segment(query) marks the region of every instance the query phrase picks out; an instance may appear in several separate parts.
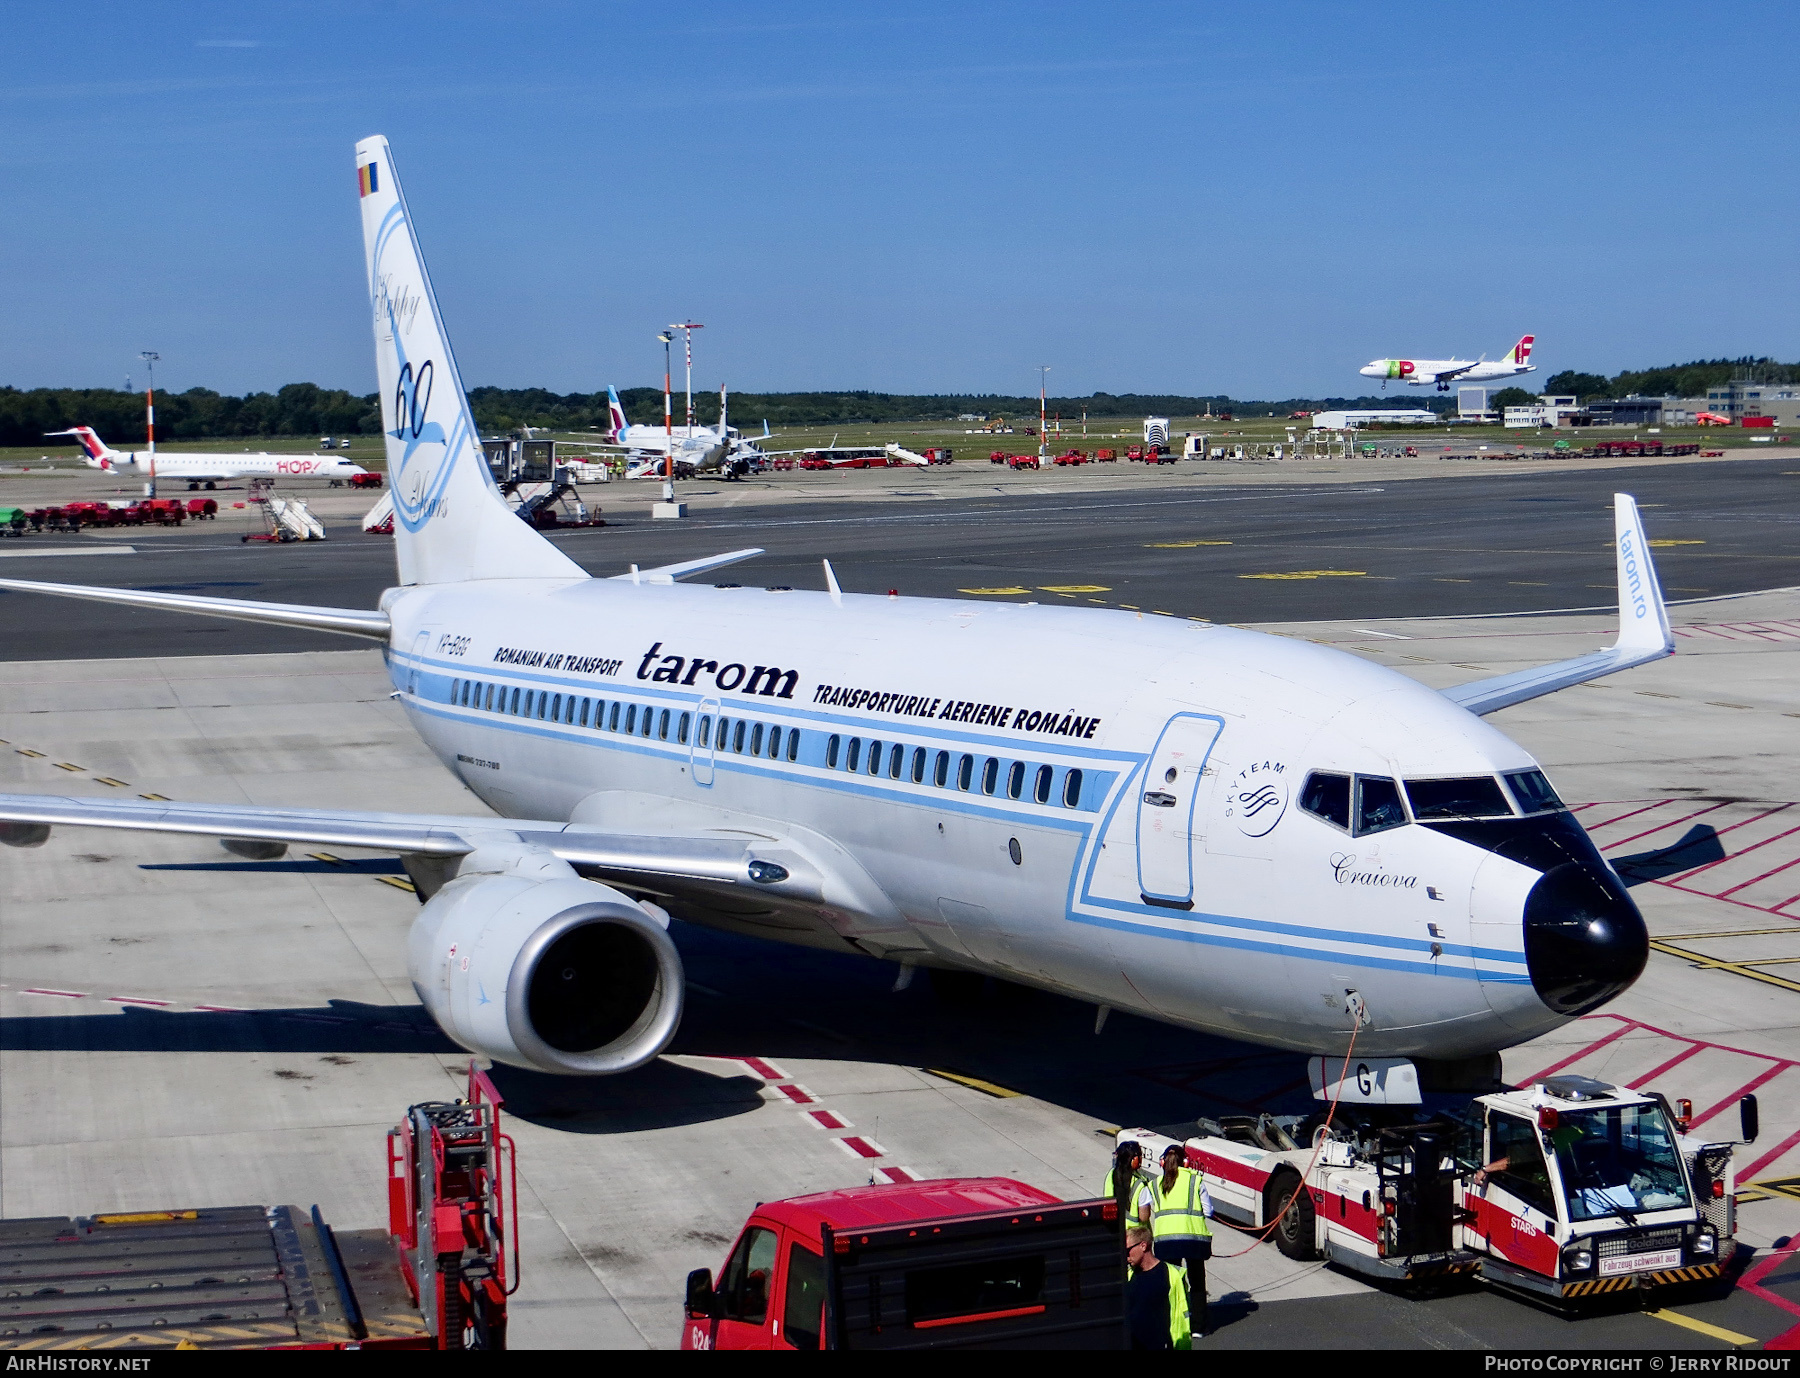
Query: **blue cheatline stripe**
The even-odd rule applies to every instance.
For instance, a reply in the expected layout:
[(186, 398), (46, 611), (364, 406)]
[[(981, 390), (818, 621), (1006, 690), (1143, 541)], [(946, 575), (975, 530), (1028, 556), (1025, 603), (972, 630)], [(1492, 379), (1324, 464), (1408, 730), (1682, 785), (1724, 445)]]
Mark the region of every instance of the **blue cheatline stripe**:
[[(866, 777), (726, 752), (714, 754), (715, 768), (895, 803), (912, 803), (967, 815), (1081, 834), (1091, 825), (1079, 810), (1027, 814), (1006, 808), (998, 799), (991, 806), (976, 802), (990, 797), (938, 791), (936, 786), (917, 785), (907, 789), (884, 777)], [(422, 699), (414, 707), (426, 715), (465, 726), (481, 726), (578, 745), (614, 750), (660, 760), (688, 761), (690, 748), (653, 738), (607, 732), (596, 736), (593, 729), (584, 729), (524, 717), (450, 708)]]
[(1182, 942), (1246, 951), (1450, 979), (1482, 981), (1498, 984), (1529, 985), (1529, 976), (1498, 975), (1463, 967), (1444, 967), (1427, 962), (1409, 962), (1363, 954), (1331, 952), (1241, 938), (1146, 928), (1140, 925), (1088, 915), (1071, 914), (1072, 921), (1095, 927)]

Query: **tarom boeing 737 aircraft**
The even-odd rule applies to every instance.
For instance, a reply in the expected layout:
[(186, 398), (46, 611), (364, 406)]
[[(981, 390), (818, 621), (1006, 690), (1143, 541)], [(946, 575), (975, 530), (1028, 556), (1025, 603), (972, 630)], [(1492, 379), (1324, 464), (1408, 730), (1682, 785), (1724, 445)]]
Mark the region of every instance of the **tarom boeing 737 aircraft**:
[(287, 454), (180, 453), (163, 451), (121, 452), (106, 445), (90, 427), (79, 427), (47, 434), (75, 436), (89, 467), (133, 477), (187, 483), (191, 490), (202, 485), (212, 489), (219, 480), (249, 476), (325, 478), (347, 478), (368, 472), (350, 461), (325, 455)]
[(618, 1073), (652, 1059), (673, 1037), (683, 1008), (683, 965), (666, 931), (672, 915), (697, 924), (917, 967), (988, 974), (1195, 1029), (1317, 1054), (1343, 1051), (1355, 1020), (1359, 1054), (1425, 1060), (1477, 1058), (1544, 1033), (1623, 992), (1646, 964), (1647, 930), (1630, 897), (1529, 754), (1478, 715), (1669, 654), (1674, 644), (1634, 502), (1615, 500), (1622, 629), (1611, 649), (1438, 692), (1379, 665), (1301, 640), (1131, 612), (844, 594), (826, 565), (823, 592), (682, 584), (681, 579), (760, 553), (747, 551), (594, 579), (509, 511), (490, 478), (386, 140), (374, 136), (356, 147), (371, 312), (396, 519), (397, 582), (372, 610), (270, 604), (189, 594), (0, 580), (0, 587), (338, 632), (383, 646), (398, 700), (425, 742), (499, 817), (429, 816), (217, 804), (0, 795), (0, 841), (35, 846), (58, 824), (219, 836), (238, 854), (272, 856), (293, 841), (399, 853), (423, 900), (409, 943), (410, 973), (419, 997), (450, 1038), (492, 1060), (568, 1075)]

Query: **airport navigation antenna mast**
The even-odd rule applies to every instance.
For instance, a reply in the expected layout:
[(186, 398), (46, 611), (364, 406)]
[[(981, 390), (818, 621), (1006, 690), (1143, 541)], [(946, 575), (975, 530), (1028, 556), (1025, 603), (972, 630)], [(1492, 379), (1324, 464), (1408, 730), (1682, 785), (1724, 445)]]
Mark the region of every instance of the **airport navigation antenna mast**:
[(692, 329), (705, 328), (701, 323), (686, 322), (672, 324), (669, 328), (673, 330), (677, 329), (684, 330), (686, 375), (686, 433), (689, 438), (693, 437), (695, 421), (692, 387)]
[(1040, 378), (1040, 419), (1039, 432), (1040, 442), (1039, 453), (1040, 461), (1048, 455), (1047, 438), (1045, 430), (1047, 373), (1052, 366), (1039, 366)]
[(156, 491), (154, 421), (154, 364), (160, 357), (159, 353), (152, 351), (140, 351), (140, 356), (145, 362), (149, 373), (146, 398), (147, 414), (147, 439), (149, 458), (149, 480), (147, 486), (147, 495), (155, 498)]
[(664, 501), (674, 502), (673, 473), (672, 403), (672, 361), (671, 352), (673, 336), (670, 330), (665, 330), (656, 337), (665, 345), (665, 377), (664, 404), (666, 443), (664, 485)]

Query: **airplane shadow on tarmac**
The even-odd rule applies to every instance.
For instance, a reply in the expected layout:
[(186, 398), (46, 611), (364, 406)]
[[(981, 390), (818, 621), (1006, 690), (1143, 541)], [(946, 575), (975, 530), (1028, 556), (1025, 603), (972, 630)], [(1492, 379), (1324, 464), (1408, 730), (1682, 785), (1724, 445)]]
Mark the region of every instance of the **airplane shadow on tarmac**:
[[(710, 1057), (872, 1062), (950, 1072), (1055, 1104), (1111, 1125), (1191, 1130), (1195, 1116), (1310, 1109), (1304, 1055), (1260, 1048), (1116, 1013), (1096, 1037), (1093, 1005), (989, 979), (951, 1001), (937, 997), (925, 972), (905, 992), (893, 992), (895, 965), (852, 954), (834, 954), (706, 930), (678, 922), (671, 928), (691, 980), (684, 1022), (669, 1052)], [(330, 1001), (323, 1007), (216, 1012), (123, 1008), (102, 1013), (0, 1018), (0, 1047), (10, 1051), (199, 1052), (458, 1055), (460, 1051), (418, 1006)], [(759, 1107), (760, 1078), (698, 1070), (661, 1058), (633, 1072), (603, 1079), (563, 1078), (498, 1065), (492, 1075), (510, 1113), (548, 1128), (595, 1135), (721, 1120)]]

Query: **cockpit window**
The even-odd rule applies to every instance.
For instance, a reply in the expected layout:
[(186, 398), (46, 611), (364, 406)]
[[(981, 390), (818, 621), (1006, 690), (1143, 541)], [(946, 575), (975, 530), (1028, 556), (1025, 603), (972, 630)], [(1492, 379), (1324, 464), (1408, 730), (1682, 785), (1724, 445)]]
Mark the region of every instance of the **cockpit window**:
[(1307, 779), (1302, 791), (1300, 803), (1303, 810), (1347, 830), (1350, 825), (1350, 778), (1345, 775), (1314, 772)]
[(1496, 780), (1491, 777), (1479, 777), (1433, 780), (1406, 780), (1406, 790), (1414, 817), (1422, 821), (1449, 818), (1486, 817), (1509, 817), (1512, 811)]
[(1356, 835), (1361, 836), (1404, 825), (1407, 819), (1401, 803), (1398, 784), (1391, 778), (1358, 776), (1356, 780)]
[(1531, 813), (1563, 809), (1564, 805), (1543, 773), (1537, 770), (1506, 774), (1505, 778), (1523, 813)]

